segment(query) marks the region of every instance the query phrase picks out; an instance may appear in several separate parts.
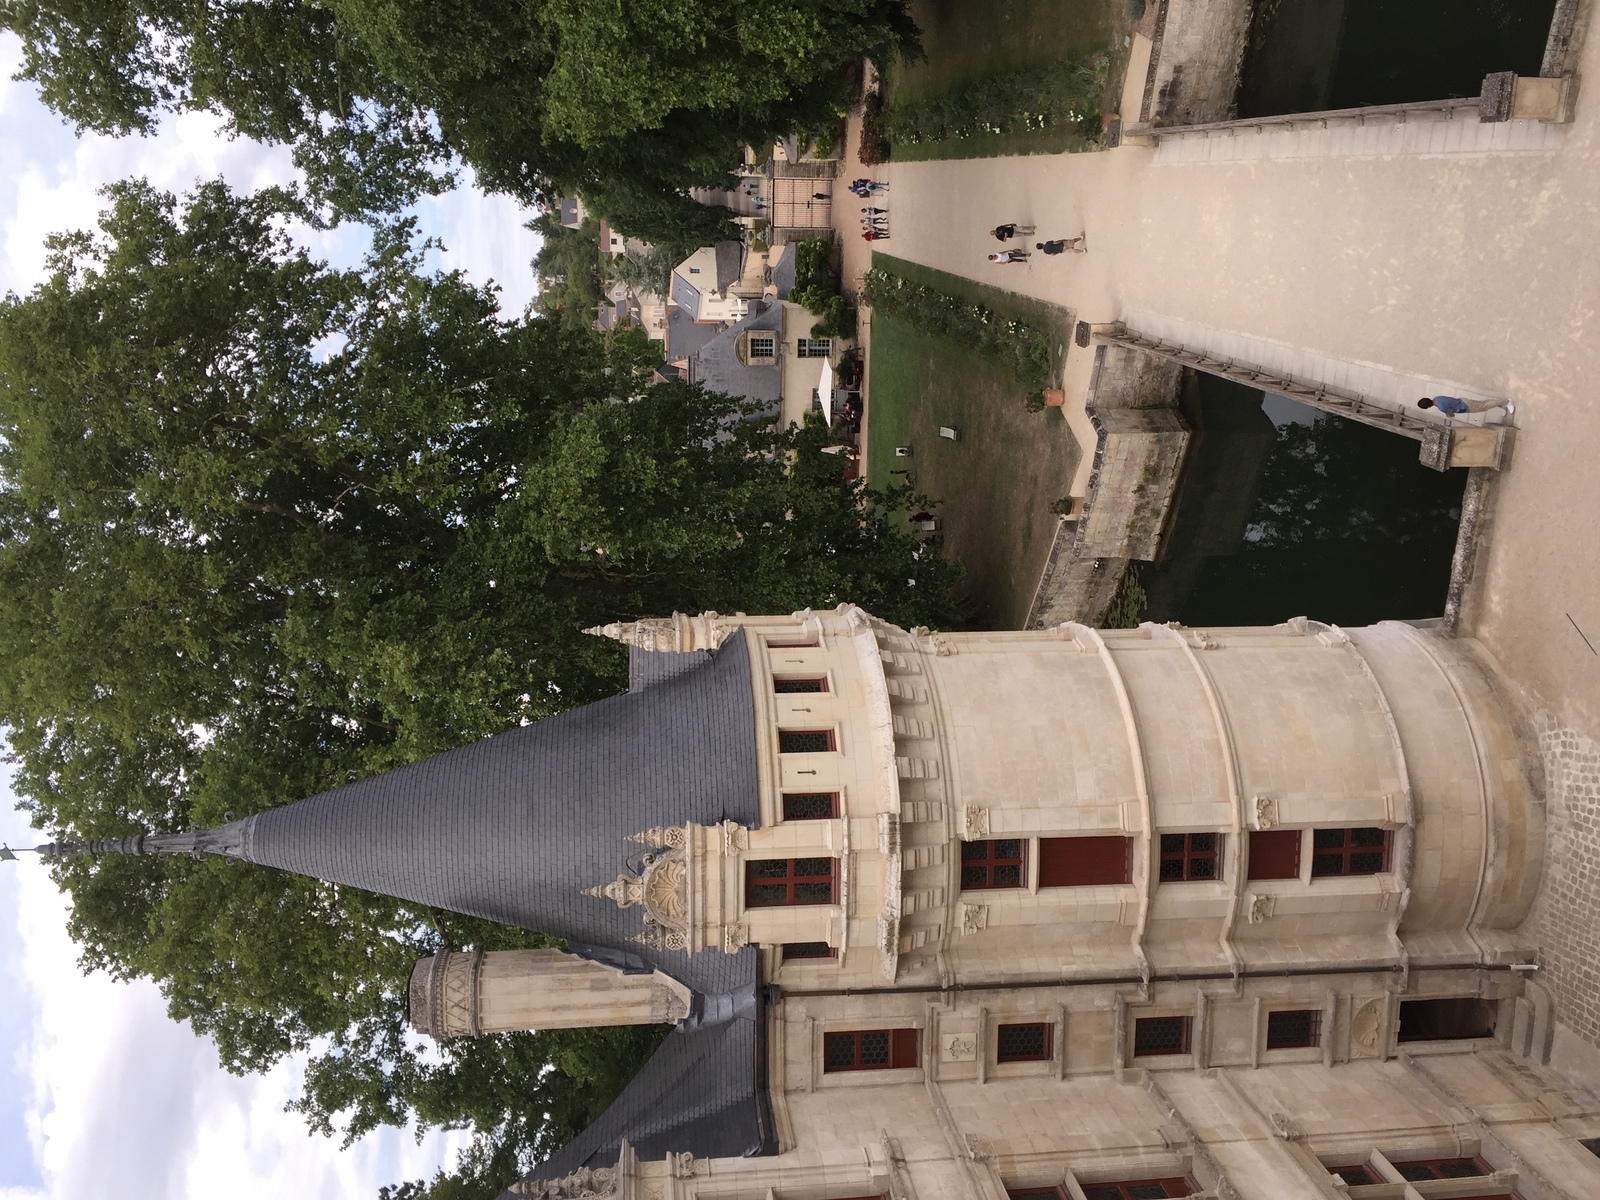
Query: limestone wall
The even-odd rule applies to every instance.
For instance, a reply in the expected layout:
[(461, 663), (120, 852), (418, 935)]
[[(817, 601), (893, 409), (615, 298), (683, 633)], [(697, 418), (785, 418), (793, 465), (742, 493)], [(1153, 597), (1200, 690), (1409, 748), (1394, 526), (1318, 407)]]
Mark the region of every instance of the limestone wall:
[(1232, 110), (1251, 22), (1252, 0), (1167, 0), (1158, 16), (1158, 40), (1146, 90), (1146, 99), (1142, 119), (1156, 125), (1181, 125), (1229, 119)]
[[(1333, 1199), (1346, 1193), (1333, 1167), (1439, 1158), (1476, 1159), (1485, 1175), (1460, 1192), (1430, 1188), (1424, 1195), (1520, 1194), (1526, 1200), (1578, 1200), (1600, 1194), (1600, 1162), (1579, 1140), (1600, 1135), (1600, 1099), (1568, 1088), (1549, 1069), (1515, 1059), (1494, 1041), (1394, 1043), (1397, 993), (1392, 975), (1245, 981), (1241, 988), (1155, 985), (1147, 997), (1136, 989), (1083, 988), (913, 996), (790, 997), (778, 1029), (787, 1046), (778, 1109), (784, 1151), (775, 1158), (700, 1162), (679, 1183), (681, 1196), (761, 1196), (767, 1186), (784, 1196), (878, 1195), (1003, 1200), (1007, 1188), (1065, 1186), (1069, 1196), (1100, 1181), (1186, 1176), (1207, 1194), (1252, 1200)], [(922, 1036), (923, 1065), (906, 1070), (828, 1073), (821, 1065), (820, 1044), (829, 1031), (908, 1026)], [(1193, 1053), (1141, 1058), (1131, 1055), (1133, 1024), (1141, 1015), (1189, 1015), (1194, 1021)], [(1266, 1015), (1283, 1008), (1318, 1008), (1327, 1015), (1317, 1047), (1268, 1050)], [(1016, 1021), (1049, 1022), (1056, 1040), (1048, 1062), (997, 1062), (997, 1030)], [(1415, 991), (1511, 995), (1522, 985), (1512, 972), (1430, 974)]]

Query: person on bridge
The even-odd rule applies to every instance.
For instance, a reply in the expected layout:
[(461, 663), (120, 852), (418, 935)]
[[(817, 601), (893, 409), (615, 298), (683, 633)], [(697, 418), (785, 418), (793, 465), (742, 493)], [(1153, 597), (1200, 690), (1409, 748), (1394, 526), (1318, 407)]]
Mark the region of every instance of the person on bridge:
[(1035, 248), (1048, 255), (1059, 255), (1066, 252), (1077, 253), (1086, 253), (1086, 248), (1082, 245), (1086, 235), (1081, 234), (1073, 239), (1058, 239), (1050, 240), (1036, 244)]
[(1034, 226), (1013, 223), (999, 225), (990, 231), (991, 235), (1001, 242), (1006, 241), (1014, 237), (1032, 235), (1035, 231)]
[(1026, 263), (1030, 256), (1028, 251), (1021, 249), (1013, 249), (988, 255), (989, 261), (997, 263)]
[(1444, 395), (1418, 399), (1417, 406), (1423, 409), (1434, 409), (1448, 417), (1481, 415), (1482, 420), (1474, 423), (1502, 423), (1516, 411), (1513, 401), (1476, 400)]

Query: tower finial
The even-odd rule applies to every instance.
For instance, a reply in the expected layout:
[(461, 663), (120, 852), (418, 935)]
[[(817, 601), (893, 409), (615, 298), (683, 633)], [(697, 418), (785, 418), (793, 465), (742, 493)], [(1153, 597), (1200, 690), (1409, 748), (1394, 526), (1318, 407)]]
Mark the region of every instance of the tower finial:
[[(131, 855), (190, 855), (196, 857), (212, 854), (230, 858), (246, 858), (255, 818), (249, 817), (220, 827), (179, 833), (146, 833), (118, 839), (82, 840), (64, 840), (24, 849), (46, 859), (86, 856), (97, 857), (110, 854)], [(17, 852), (8, 846), (0, 847), (0, 861), (17, 861)]]
[(658, 651), (676, 651), (687, 648), (681, 645), (676, 616), (665, 618), (648, 618), (630, 622), (614, 622), (584, 629), (585, 634), (605, 637), (639, 649)]

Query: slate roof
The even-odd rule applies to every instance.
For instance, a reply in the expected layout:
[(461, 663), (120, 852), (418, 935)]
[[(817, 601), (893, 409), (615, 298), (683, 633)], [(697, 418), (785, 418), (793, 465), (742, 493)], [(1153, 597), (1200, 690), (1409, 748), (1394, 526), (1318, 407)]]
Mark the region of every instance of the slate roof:
[(674, 307), (668, 311), (665, 346), (667, 357), (673, 359), (694, 356), (708, 342), (718, 335), (720, 328), (718, 324), (697, 322), (691, 313), (680, 307)]
[(667, 677), (659, 669), (650, 685), (237, 822), (242, 859), (566, 938), (576, 951), (611, 962), (624, 956), (643, 967), (662, 969), (705, 996), (732, 992), (753, 982), (754, 959), (710, 949), (697, 954), (645, 947), (630, 940), (643, 930), (642, 910), (583, 894), (584, 889), (610, 882), (649, 850), (625, 838), (650, 827), (734, 820), (751, 827), (758, 825), (754, 716), (748, 657), (742, 630), (688, 670)]
[[(586, 1130), (524, 1177), (531, 1180), (555, 1180), (586, 1166), (613, 1166), (620, 1156), (622, 1140), (630, 1142), (641, 1159), (660, 1159), (669, 1152), (689, 1152), (700, 1157), (743, 1157), (776, 1153), (777, 1149), (765, 1074), (765, 1021), (751, 987), (752, 1007), (733, 1019), (701, 1027), (675, 1029), (613, 1103)], [(755, 970), (755, 952), (747, 948), (738, 958), (749, 958), (753, 978)]]
[(756, 301), (751, 304), (750, 314), (709, 341), (691, 361), (692, 378), (713, 391), (777, 403), (781, 396), (781, 356), (768, 365), (748, 365), (741, 363), (736, 352), (737, 338), (747, 330), (773, 330), (781, 339), (782, 308), (779, 304)]
[(682, 311), (687, 313), (691, 319), (698, 319), (702, 292), (681, 273), (675, 270), (671, 275), (670, 286), (670, 298)]
[(742, 242), (734, 240), (725, 240), (715, 244), (714, 250), (715, 258), (716, 292), (723, 293), (741, 277), (744, 257), (744, 247)]
[(785, 244), (776, 263), (771, 265), (771, 281), (780, 299), (787, 299), (796, 281), (796, 264), (797, 252), (795, 242)]

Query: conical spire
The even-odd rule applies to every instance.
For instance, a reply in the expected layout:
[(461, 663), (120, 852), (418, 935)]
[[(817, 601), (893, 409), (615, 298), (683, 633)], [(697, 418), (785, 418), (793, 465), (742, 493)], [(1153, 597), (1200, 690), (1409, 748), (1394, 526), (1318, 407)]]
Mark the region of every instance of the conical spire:
[(214, 854), (563, 937), (579, 952), (633, 969), (658, 968), (705, 994), (728, 992), (748, 981), (744, 957), (715, 950), (695, 954), (637, 942), (647, 931), (642, 910), (585, 893), (641, 870), (646, 851), (628, 838), (646, 829), (732, 821), (751, 827), (759, 823), (754, 703), (743, 633), (737, 630), (716, 653), (683, 657), (681, 673), (661, 673), (640, 690), (598, 702), (303, 800), (261, 812), (215, 829), (176, 834), (152, 833), (105, 841), (64, 842), (38, 848), (45, 858), (73, 854)]

